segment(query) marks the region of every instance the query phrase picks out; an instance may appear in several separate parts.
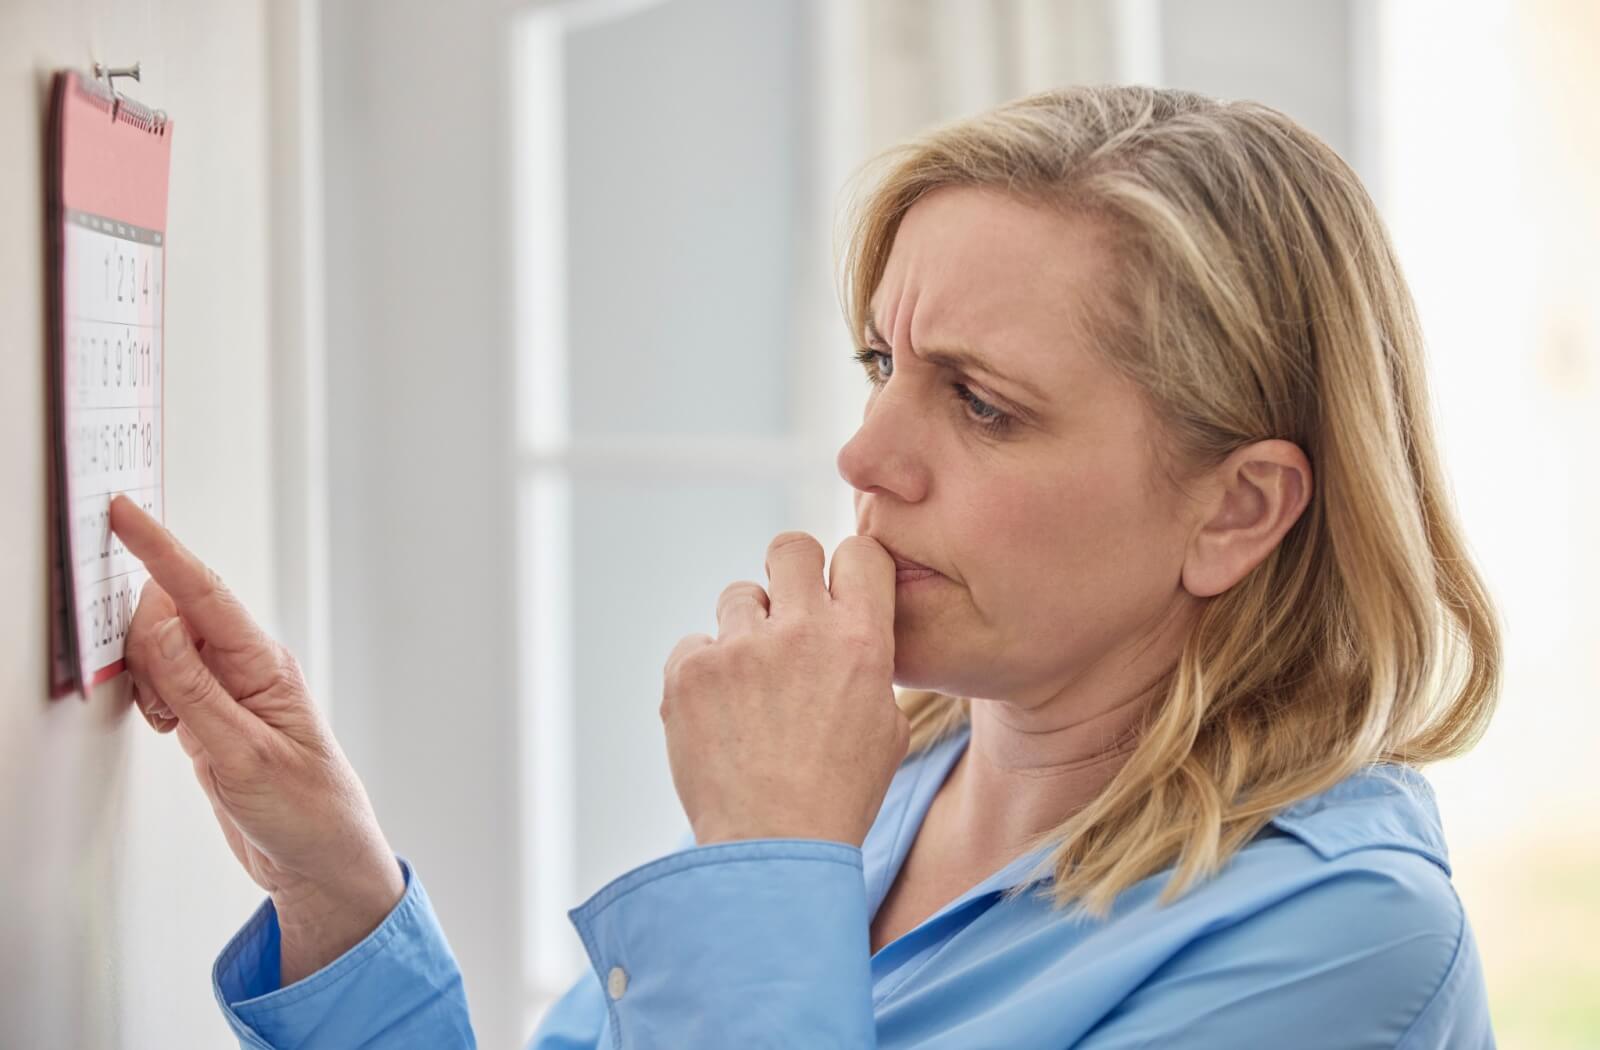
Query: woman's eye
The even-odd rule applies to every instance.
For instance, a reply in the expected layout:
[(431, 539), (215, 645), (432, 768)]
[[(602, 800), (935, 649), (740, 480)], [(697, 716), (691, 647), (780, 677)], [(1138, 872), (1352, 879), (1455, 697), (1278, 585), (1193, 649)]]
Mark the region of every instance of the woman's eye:
[[(962, 383), (953, 383), (951, 388), (964, 416), (975, 426), (990, 436), (998, 436), (1007, 432), (1014, 422), (1013, 417), (1004, 411), (978, 398)], [(869, 383), (876, 387), (885, 384), (893, 373), (893, 359), (891, 353), (867, 347), (857, 347), (853, 357), (864, 366)]]
[(978, 398), (964, 384), (954, 384), (959, 400), (964, 403), (969, 416), (975, 423), (991, 435), (998, 435), (1007, 431), (1014, 421), (1012, 416)]
[(865, 367), (868, 379), (876, 384), (887, 380), (893, 373), (893, 359), (891, 354), (866, 347), (856, 349), (854, 358)]

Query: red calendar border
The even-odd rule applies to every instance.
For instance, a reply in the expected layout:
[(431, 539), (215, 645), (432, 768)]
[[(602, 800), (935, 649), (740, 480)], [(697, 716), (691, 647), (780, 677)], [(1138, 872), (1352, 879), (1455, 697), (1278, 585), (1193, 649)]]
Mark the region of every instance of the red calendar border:
[(113, 101), (107, 90), (69, 70), (57, 75), (64, 93), (60, 127), (59, 205), (165, 233), (167, 222), (171, 123), (164, 120), (153, 128), (146, 117), (118, 102), (113, 118)]

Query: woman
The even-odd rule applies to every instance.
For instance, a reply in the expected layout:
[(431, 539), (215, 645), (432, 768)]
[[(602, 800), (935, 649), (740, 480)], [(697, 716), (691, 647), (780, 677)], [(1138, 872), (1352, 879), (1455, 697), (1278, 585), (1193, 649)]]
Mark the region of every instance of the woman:
[[(1378, 215), (1350, 169), (1319, 140), (1268, 107), (1137, 88), (1079, 88), (1031, 96), (892, 150), (856, 212), (845, 271), (850, 319), (870, 386), (862, 427), (838, 455), (840, 474), (854, 487), (859, 530), (832, 557), (807, 535), (785, 532), (768, 547), (768, 586), (735, 582), (718, 600), (718, 636), (685, 637), (666, 662), (661, 710), (674, 780), (694, 834), (686, 848), (621, 876), (570, 914), (594, 965), (540, 1025), (532, 1047), (1492, 1047), (1477, 950), (1450, 878), (1438, 816), (1419, 765), (1466, 749), (1486, 724), (1499, 678), (1495, 617), (1449, 506), (1430, 428), (1418, 323)], [(215, 969), (218, 999), (245, 1046), (471, 1045), (459, 974), (415, 872), (396, 859), (294, 665), (203, 566), (127, 500), (116, 501), (113, 526), (153, 573), (127, 643), (140, 704), (159, 731), (176, 727), (234, 851), (271, 898), (223, 952)]]

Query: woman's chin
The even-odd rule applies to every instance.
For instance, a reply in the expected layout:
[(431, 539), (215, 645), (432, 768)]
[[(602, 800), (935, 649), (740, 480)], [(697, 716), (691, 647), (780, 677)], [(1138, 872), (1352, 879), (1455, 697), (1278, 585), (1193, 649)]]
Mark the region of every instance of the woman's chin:
[(981, 654), (973, 651), (973, 645), (980, 637), (979, 628), (966, 609), (955, 603), (943, 601), (935, 603), (897, 602), (894, 620), (895, 655), (894, 662), (894, 683), (905, 688), (946, 692), (969, 678), (974, 664), (982, 662)]
[(922, 644), (920, 640), (901, 631), (897, 625), (893, 681), (894, 685), (909, 689), (923, 689), (941, 691), (941, 684), (947, 684), (951, 678), (951, 668), (947, 666), (948, 654), (940, 654), (936, 647)]

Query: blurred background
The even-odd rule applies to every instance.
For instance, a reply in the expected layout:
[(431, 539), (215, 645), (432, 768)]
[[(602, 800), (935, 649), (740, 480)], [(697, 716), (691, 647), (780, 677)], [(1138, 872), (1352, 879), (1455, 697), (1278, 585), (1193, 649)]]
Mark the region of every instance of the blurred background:
[[(1268, 102), (1304, 123), (1351, 162), (1374, 196), (1396, 241), (1426, 329), (1437, 419), (1459, 509), (1506, 623), (1507, 675), (1499, 715), (1470, 756), (1434, 768), (1460, 892), (1479, 937), (1501, 1046), (1547, 1050), (1600, 1046), (1600, 610), (1600, 496), (1600, 71), (1600, 6), (1584, 0), (508, 0), (56, 3), (0, 2), (0, 57), (20, 126), (43, 127), (32, 82), (51, 66), (145, 59), (144, 97), (176, 120), (169, 258), (168, 521), (300, 656), (397, 849), (418, 867), (462, 963), (482, 1046), (516, 1046), (588, 963), (565, 914), (611, 878), (674, 847), (687, 828), (669, 778), (658, 713), (661, 665), (681, 635), (714, 629), (714, 598), (733, 579), (762, 579), (765, 543), (783, 528), (811, 530), (829, 550), (855, 529), (833, 455), (858, 424), (866, 390), (836, 298), (835, 235), (844, 181), (877, 150), (920, 130), (1031, 91), (1078, 82), (1142, 82)], [(0, 1022), (44, 1045), (211, 1046), (229, 1038), (209, 996), (209, 961), (261, 896), (232, 862), (174, 742), (120, 717), (120, 681), (84, 704), (8, 704), (0, 870), (35, 899), (34, 919), (6, 917), (3, 984), (42, 1015)], [(19, 669), (6, 685), (33, 696), (44, 644), (31, 616), (0, 634)], [(22, 298), (5, 316), (25, 335), (39, 328), (35, 251), (3, 256)], [(38, 171), (8, 171), (9, 219), (37, 230)], [(19, 444), (44, 447), (32, 389), (17, 397)], [(43, 551), (43, 522), (31, 507), (5, 523), (27, 550)], [(43, 596), (43, 569), (30, 554), (0, 580)]]

